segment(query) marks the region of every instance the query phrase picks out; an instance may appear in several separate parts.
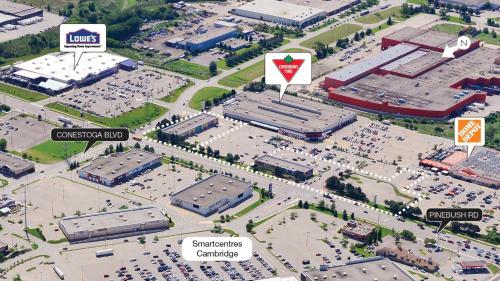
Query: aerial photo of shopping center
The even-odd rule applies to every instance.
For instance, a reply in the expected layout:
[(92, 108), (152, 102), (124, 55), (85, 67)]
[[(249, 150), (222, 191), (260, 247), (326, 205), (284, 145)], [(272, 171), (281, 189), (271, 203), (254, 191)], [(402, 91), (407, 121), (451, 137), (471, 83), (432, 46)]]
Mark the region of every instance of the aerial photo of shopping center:
[(126, 281), (224, 281), (228, 280), (309, 281), (351, 280), (356, 281), (500, 281), (500, 1), (494, 0), (18, 0), (0, 0), (0, 281)]

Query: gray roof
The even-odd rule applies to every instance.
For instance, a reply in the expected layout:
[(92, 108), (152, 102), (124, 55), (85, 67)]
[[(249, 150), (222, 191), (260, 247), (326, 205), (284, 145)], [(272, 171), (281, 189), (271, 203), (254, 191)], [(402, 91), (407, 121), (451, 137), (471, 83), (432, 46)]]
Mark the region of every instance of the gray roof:
[(342, 81), (347, 81), (356, 77), (363, 74), (368, 74), (369, 71), (375, 68), (380, 67), (394, 60), (414, 51), (420, 47), (414, 45), (408, 44), (398, 44), (398, 45), (391, 47), (388, 49), (366, 59), (350, 65), (334, 72), (329, 74), (326, 78)]
[(165, 221), (167, 224), (167, 220), (164, 214), (157, 208), (153, 206), (145, 206), (143, 207), (135, 208), (131, 209), (106, 212), (76, 216), (64, 217), (60, 222), (65, 228), (68, 233), (73, 234), (80, 231), (95, 231), (101, 229), (120, 227), (126, 225), (144, 224), (150, 222)]
[(290, 171), (298, 171), (303, 173), (307, 173), (313, 170), (312, 169), (312, 168), (308, 166), (285, 159), (269, 155), (264, 155), (260, 157), (255, 160), (258, 161), (277, 167), (280, 167)]
[(164, 133), (168, 134), (183, 135), (188, 132), (193, 130), (197, 127), (201, 125), (206, 124), (214, 120), (217, 120), (217, 117), (210, 114), (204, 113), (202, 113), (195, 116), (176, 123), (175, 124), (162, 129), (161, 131)]
[(207, 32), (200, 34), (194, 36), (188, 39), (185, 39), (185, 42), (195, 44), (200, 44), (210, 40), (232, 32), (235, 32), (237, 29), (233, 27), (222, 27), (218, 28), (212, 28), (207, 31)]
[(259, 93), (245, 92), (237, 95), (234, 102), (224, 107), (224, 115), (247, 122), (263, 124), (272, 128), (290, 130), (301, 133), (316, 132), (324, 132), (334, 127), (340, 122), (344, 122), (348, 119), (356, 118), (356, 114), (352, 112), (318, 102), (289, 95), (285, 95), (280, 103), (279, 98), (279, 93), (269, 90)]
[[(412, 277), (406, 273), (398, 266), (390, 260), (380, 257), (375, 257), (353, 261), (348, 262), (344, 265), (330, 267), (325, 271), (315, 270), (302, 272), (302, 275), (305, 276), (307, 281), (322, 280), (326, 281), (341, 280), (354, 280), (365, 281), (378, 279), (379, 280), (388, 280), (409, 281), (415, 281)], [(394, 278), (395, 275), (398, 278)]]
[(0, 167), (4, 166), (8, 168), (9, 170), (16, 174), (19, 174), (34, 167), (34, 163), (30, 161), (21, 158), (8, 153), (0, 152)]
[(102, 178), (111, 179), (118, 177), (129, 172), (134, 169), (144, 165), (150, 162), (155, 161), (161, 158), (161, 156), (153, 153), (138, 149), (131, 149), (131, 150), (118, 154), (112, 155), (99, 159), (95, 161), (89, 165), (81, 169), (81, 171), (89, 173), (93, 175), (98, 176)]
[(226, 198), (233, 198), (251, 189), (251, 183), (236, 179), (224, 175), (216, 174), (197, 182), (186, 188), (172, 195), (171, 197), (191, 204), (195, 204), (205, 208), (207, 208), (219, 201)]

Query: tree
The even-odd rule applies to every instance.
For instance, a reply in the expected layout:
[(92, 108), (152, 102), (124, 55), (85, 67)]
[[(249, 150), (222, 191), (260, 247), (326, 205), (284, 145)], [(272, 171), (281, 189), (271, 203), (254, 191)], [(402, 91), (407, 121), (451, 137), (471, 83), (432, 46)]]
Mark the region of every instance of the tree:
[(352, 212), (350, 217), (352, 221), (353, 220), (355, 219), (355, 217), (354, 212)]
[(392, 17), (389, 17), (387, 21), (387, 25), (391, 26), (393, 24)]
[(7, 148), (7, 142), (6, 140), (2, 138), (1, 140), (0, 138), (0, 151), (5, 152), (6, 152)]
[(416, 239), (416, 237), (414, 233), (408, 230), (403, 230), (401, 233), (401, 237), (406, 240), (411, 241), (415, 241)]
[(303, 204), (302, 200), (299, 200), (298, 202), (298, 206), (299, 208), (303, 208)]
[(134, 148), (139, 149), (140, 149), (140, 145), (137, 141), (134, 146)]
[(213, 60), (209, 65), (209, 69), (211, 76), (216, 76), (217, 74), (217, 65)]
[(344, 210), (342, 215), (342, 219), (345, 221), (349, 220), (348, 219), (348, 216), (346, 210)]
[(305, 201), (303, 205), (304, 210), (305, 209), (309, 209), (309, 205), (308, 201)]
[(318, 208), (321, 209), (325, 209), (325, 201), (324, 200), (320, 200), (318, 204)]

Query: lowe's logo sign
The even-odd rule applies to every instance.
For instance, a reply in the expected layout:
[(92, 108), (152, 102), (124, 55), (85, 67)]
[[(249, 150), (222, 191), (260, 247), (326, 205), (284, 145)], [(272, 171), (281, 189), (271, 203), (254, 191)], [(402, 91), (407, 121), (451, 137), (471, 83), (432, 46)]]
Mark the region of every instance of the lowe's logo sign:
[(66, 44), (100, 44), (100, 34), (97, 32), (92, 32), (85, 29), (80, 29), (74, 32), (70, 32), (66, 34)]

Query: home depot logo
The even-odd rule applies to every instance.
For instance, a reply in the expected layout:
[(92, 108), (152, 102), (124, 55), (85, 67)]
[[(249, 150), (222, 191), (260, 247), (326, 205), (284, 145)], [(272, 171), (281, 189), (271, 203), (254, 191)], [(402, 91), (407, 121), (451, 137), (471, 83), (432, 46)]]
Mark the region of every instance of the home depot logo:
[(485, 144), (485, 118), (455, 118), (455, 131), (454, 129), (455, 137), (455, 145), (460, 146), (467, 146), (467, 152), (469, 158), (475, 146), (481, 146)]
[(99, 45), (101, 40), (100, 41), (100, 37), (101, 37), (99, 32), (92, 32), (88, 30), (84, 29), (79, 29), (78, 31), (72, 32), (67, 33), (65, 43), (68, 45), (88, 45), (86, 44), (95, 45)]

